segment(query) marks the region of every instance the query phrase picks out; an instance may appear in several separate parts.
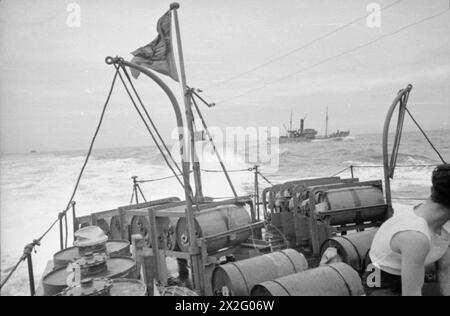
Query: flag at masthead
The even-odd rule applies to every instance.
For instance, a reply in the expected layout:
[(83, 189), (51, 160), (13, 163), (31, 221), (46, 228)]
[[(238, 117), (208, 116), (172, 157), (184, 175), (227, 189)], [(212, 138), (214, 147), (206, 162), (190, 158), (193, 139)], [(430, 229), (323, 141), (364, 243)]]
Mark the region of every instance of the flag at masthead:
[[(151, 69), (167, 76), (178, 82), (179, 80), (173, 52), (172, 39), (172, 30), (171, 23), (172, 11), (168, 10), (157, 22), (157, 28), (158, 36), (153, 41), (131, 53), (134, 56), (131, 62)], [(134, 69), (130, 69), (134, 78), (138, 78), (140, 72)]]

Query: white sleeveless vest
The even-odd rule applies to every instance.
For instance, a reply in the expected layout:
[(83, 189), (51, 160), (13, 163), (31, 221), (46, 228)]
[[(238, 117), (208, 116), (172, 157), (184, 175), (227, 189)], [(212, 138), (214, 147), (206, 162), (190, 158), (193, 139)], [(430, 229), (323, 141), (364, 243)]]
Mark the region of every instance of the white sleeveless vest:
[(401, 275), (401, 254), (391, 249), (391, 241), (394, 235), (400, 232), (409, 231), (416, 231), (421, 233), (426, 236), (430, 243), (430, 250), (426, 258), (425, 265), (431, 264), (441, 259), (449, 248), (450, 242), (450, 233), (446, 224), (442, 229), (441, 235), (437, 235), (430, 231), (427, 222), (421, 217), (416, 214), (412, 211), (396, 215), (386, 221), (378, 230), (374, 238), (369, 255), (374, 266), (388, 273), (395, 275)]

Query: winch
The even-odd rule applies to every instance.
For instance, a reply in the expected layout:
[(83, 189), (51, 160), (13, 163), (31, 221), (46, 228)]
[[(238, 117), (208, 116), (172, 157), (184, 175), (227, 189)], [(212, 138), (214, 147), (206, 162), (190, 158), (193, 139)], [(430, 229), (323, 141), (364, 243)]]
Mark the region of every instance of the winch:
[(147, 296), (147, 288), (144, 282), (139, 280), (127, 279), (92, 278), (85, 278), (78, 284), (67, 288), (57, 296)]
[(80, 268), (81, 278), (92, 277), (90, 276), (98, 275), (106, 271), (107, 267), (106, 262), (107, 262), (107, 258), (106, 254), (92, 253), (86, 253), (84, 256), (74, 262), (74, 266), (78, 266)]
[[(179, 218), (156, 218), (157, 235), (161, 238), (158, 239), (159, 248), (163, 249), (164, 247), (168, 250), (174, 250), (177, 248), (176, 229), (176, 225)], [(144, 237), (147, 246), (151, 248), (152, 244), (150, 222), (146, 216), (133, 216), (131, 222), (131, 234), (139, 234)]]
[[(53, 259), (54, 268), (66, 267), (70, 263), (82, 257), (79, 251), (78, 247), (69, 247), (54, 254)], [(126, 256), (131, 256), (130, 249), (130, 243), (126, 240), (110, 240), (106, 242), (106, 252), (109, 257)]]
[[(101, 278), (105, 277), (113, 279), (118, 278), (128, 278), (133, 279), (137, 277), (136, 272), (136, 263), (131, 257), (117, 257), (113, 258), (106, 259), (106, 270), (97, 266), (102, 266), (103, 262), (102, 261), (95, 263), (89, 260), (86, 261), (86, 270), (80, 274), (84, 275), (89, 274), (91, 278)], [(43, 278), (43, 292), (45, 296), (52, 296), (62, 291), (74, 282), (75, 282), (73, 270), (65, 267), (63, 267), (52, 271)], [(89, 268), (93, 268), (93, 270), (89, 270)], [(94, 273), (94, 271), (98, 271), (98, 273)]]
[[(269, 222), (269, 232), (280, 239), (284, 239), (289, 247), (300, 247), (307, 253), (311, 252), (314, 257), (320, 257), (320, 245), (326, 240), (338, 234), (344, 235), (352, 231), (362, 231), (366, 229), (379, 226), (389, 216), (388, 207), (385, 201), (380, 180), (360, 182), (357, 178), (342, 179), (337, 177), (321, 178), (292, 181), (266, 188), (262, 195), (265, 214)], [(356, 268), (360, 270), (361, 261)]]
[[(84, 280), (87, 278), (102, 278), (106, 277), (111, 279), (118, 278), (136, 278), (136, 262), (131, 258), (127, 256), (116, 256), (122, 253), (129, 255), (129, 242), (125, 241), (121, 241), (107, 242), (107, 237), (103, 231), (97, 226), (88, 226), (82, 228), (75, 233), (76, 239), (74, 243), (76, 247), (66, 249), (55, 254), (54, 259), (55, 264), (53, 271), (44, 276), (42, 281), (43, 287), (43, 294), (47, 296), (58, 294), (69, 286), (79, 286), (79, 288), (73, 288), (74, 291), (81, 289), (86, 292), (88, 288), (97, 288), (100, 281), (95, 281)], [(112, 257), (108, 255), (108, 248), (114, 256)], [(99, 250), (102, 252), (95, 252), (91, 250)]]
[(124, 279), (121, 278), (112, 280), (112, 286), (110, 290), (110, 296), (147, 296), (147, 287), (143, 281), (132, 279)]
[(74, 237), (75, 237), (74, 246), (76, 246), (81, 256), (83, 256), (88, 253), (103, 253), (107, 252), (106, 245), (108, 238), (103, 230), (97, 226), (87, 226), (82, 228), (75, 232)]
[(57, 296), (110, 296), (110, 291), (113, 285), (112, 280), (104, 278), (85, 278), (78, 284), (67, 288)]

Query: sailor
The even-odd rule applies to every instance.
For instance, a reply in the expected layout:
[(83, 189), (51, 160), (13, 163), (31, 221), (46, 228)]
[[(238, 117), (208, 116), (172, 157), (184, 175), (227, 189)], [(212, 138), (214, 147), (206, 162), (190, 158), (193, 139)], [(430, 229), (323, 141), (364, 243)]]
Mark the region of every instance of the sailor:
[(379, 280), (369, 287), (366, 279), (365, 283), (367, 295), (388, 295), (421, 296), (425, 278), (425, 267), (432, 264), (436, 265), (437, 276), (441, 293), (446, 296), (450, 296), (450, 168), (450, 164), (443, 164), (435, 168), (432, 174), (432, 181), (431, 194), (427, 201), (415, 207), (413, 211), (394, 216), (385, 222), (375, 235), (369, 255), (375, 270), (378, 270)]

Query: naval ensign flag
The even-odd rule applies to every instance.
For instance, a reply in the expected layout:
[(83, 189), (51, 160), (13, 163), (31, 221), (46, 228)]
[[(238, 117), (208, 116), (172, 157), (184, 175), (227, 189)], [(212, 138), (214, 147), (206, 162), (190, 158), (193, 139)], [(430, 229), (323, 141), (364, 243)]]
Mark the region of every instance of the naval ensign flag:
[[(178, 82), (178, 77), (177, 70), (173, 53), (172, 41), (171, 40), (172, 35), (171, 28), (171, 18), (172, 14), (170, 9), (158, 20), (157, 27), (158, 36), (153, 41), (131, 53), (134, 57), (130, 62), (146, 67), (170, 77), (174, 80)], [(131, 68), (131, 71), (134, 78), (138, 77), (140, 73), (138, 70)]]

